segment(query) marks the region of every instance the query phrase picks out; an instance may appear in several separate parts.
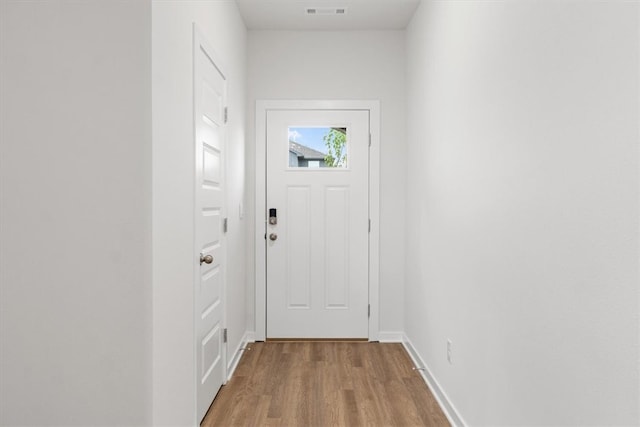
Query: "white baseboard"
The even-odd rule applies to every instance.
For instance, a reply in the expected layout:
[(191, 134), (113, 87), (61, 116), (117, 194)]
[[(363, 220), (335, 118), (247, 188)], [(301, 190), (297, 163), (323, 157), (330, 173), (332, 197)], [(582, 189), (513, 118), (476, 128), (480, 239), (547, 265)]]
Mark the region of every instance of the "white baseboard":
[(227, 368), (227, 381), (230, 380), (237, 367), (247, 345), (254, 342), (254, 332), (246, 331), (243, 336), (238, 346), (235, 351), (230, 358)]
[(467, 425), (434, 376), (407, 336), (404, 334), (402, 342), (414, 363), (416, 367), (422, 368), (420, 372), (423, 378), (452, 426), (457, 427), (466, 427)]
[(384, 343), (402, 343), (404, 338), (404, 334), (403, 332), (381, 331), (378, 334), (378, 341)]

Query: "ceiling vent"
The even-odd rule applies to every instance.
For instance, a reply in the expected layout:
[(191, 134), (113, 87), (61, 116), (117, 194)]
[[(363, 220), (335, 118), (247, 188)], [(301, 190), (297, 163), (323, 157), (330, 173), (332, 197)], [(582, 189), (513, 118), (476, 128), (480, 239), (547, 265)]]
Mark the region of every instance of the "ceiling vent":
[(348, 10), (344, 7), (336, 8), (322, 7), (320, 8), (306, 8), (305, 10), (307, 15), (345, 15)]

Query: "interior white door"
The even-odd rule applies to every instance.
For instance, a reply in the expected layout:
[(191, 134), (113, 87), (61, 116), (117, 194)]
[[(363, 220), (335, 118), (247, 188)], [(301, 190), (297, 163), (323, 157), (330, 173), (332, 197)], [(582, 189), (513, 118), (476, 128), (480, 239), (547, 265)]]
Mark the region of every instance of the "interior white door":
[(224, 380), (225, 374), (225, 350), (223, 340), (225, 262), (225, 244), (223, 232), (224, 196), (224, 168), (226, 81), (224, 75), (214, 61), (213, 53), (196, 31), (194, 55), (194, 90), (196, 185), (195, 227), (196, 263), (196, 284), (195, 295), (196, 317), (195, 321), (196, 329), (197, 416), (202, 420)]
[(267, 338), (368, 338), (368, 227), (369, 112), (348, 110), (269, 110), (267, 116), (267, 233)]

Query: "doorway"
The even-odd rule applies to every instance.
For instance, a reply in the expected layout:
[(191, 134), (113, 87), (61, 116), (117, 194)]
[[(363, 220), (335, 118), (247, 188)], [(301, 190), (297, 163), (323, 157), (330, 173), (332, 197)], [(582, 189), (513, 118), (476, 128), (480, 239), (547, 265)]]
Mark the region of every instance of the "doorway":
[(364, 338), (374, 342), (378, 335), (378, 273), (379, 103), (375, 101), (259, 101), (257, 105), (256, 172), (256, 339), (276, 338), (331, 339)]

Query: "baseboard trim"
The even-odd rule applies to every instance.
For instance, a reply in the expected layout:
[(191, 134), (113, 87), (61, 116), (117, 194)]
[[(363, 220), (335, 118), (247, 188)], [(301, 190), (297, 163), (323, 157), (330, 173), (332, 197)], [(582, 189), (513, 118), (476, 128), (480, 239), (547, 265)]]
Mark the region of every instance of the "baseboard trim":
[(246, 331), (243, 336), (240, 342), (228, 364), (227, 369), (227, 381), (229, 381), (233, 375), (239, 363), (245, 349), (249, 343), (255, 342), (254, 337), (254, 332)]
[(429, 388), (440, 406), (451, 425), (455, 427), (466, 427), (467, 425), (432, 373), (429, 368), (411, 342), (405, 334), (402, 340), (403, 345), (407, 351), (415, 365), (417, 367), (421, 368), (420, 373)]
[(402, 332), (384, 331), (380, 331), (378, 334), (378, 341), (382, 343), (402, 343), (404, 338), (404, 333)]

